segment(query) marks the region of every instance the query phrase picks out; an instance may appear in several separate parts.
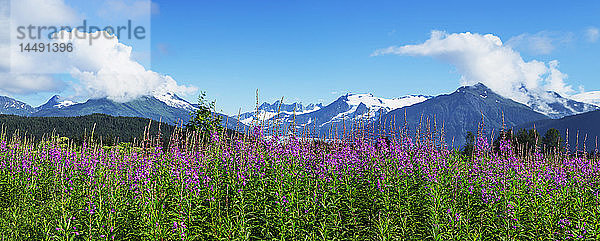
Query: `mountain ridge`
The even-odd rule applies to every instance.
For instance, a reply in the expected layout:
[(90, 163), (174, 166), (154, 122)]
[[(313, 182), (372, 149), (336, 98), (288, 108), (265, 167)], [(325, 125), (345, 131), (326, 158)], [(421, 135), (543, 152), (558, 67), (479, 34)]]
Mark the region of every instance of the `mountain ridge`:
[(28, 115), (34, 112), (36, 108), (34, 108), (28, 104), (6, 96), (0, 96), (0, 114), (5, 114), (24, 115)]
[(482, 84), (477, 85), (461, 87), (454, 92), (449, 94), (440, 95), (423, 102), (413, 105), (394, 110), (389, 113), (382, 118), (384, 124), (378, 125), (378, 129), (384, 131), (398, 130), (402, 128), (404, 122), (399, 121), (394, 124), (389, 124), (389, 120), (404, 120), (405, 115), (408, 128), (414, 136), (415, 131), (420, 126), (426, 129), (426, 119), (431, 122), (430, 127), (437, 125), (438, 129), (443, 127), (447, 144), (461, 145), (466, 142), (465, 137), (468, 131), (477, 132), (479, 123), (483, 120), (484, 125), (486, 129), (486, 134), (492, 130), (498, 131), (503, 125), (508, 127), (543, 119), (550, 119), (545, 115), (535, 111), (530, 107), (507, 98), (501, 96)]
[(35, 108), (36, 112), (40, 110), (48, 109), (52, 109), (56, 108), (61, 109), (59, 108), (67, 107), (78, 103), (75, 102), (70, 100), (65, 99), (59, 95), (55, 95), (52, 97), (44, 104)]
[(542, 113), (554, 119), (564, 118), (562, 117), (569, 116), (584, 113), (591, 111), (599, 110), (600, 107), (595, 105), (582, 102), (567, 98), (566, 98), (555, 92), (551, 91), (546, 91), (535, 95), (529, 94), (530, 101), (526, 104), (538, 112)]
[[(572, 150), (576, 149), (583, 150), (584, 142), (588, 152), (597, 148), (596, 138), (600, 136), (600, 127), (597, 123), (600, 118), (600, 110), (593, 111), (557, 119), (553, 119), (539, 120), (519, 125), (514, 128), (515, 132), (521, 129), (536, 129), (542, 137), (548, 129), (553, 128), (559, 131), (564, 142), (567, 139), (567, 129), (568, 131), (568, 142)], [(576, 146), (578, 142), (580, 146)]]
[[(403, 109), (409, 112), (413, 109), (422, 109), (410, 114), (418, 116), (423, 113), (441, 113), (437, 117), (447, 118), (446, 123), (451, 122), (446, 131), (461, 140), (466, 129), (473, 129), (473, 124), (467, 125), (466, 122), (478, 123), (484, 113), (484, 121), (489, 122), (491, 128), (497, 129), (501, 122), (501, 112), (507, 116), (505, 124), (512, 126), (547, 118), (557, 119), (574, 113), (589, 112), (600, 108), (597, 106), (565, 98), (554, 92), (547, 92), (544, 98), (532, 94), (532, 100), (526, 105), (499, 95), (483, 84), (479, 84), (460, 87), (455, 92), (436, 96), (416, 95), (409, 95), (397, 98), (381, 98), (370, 94), (348, 93), (339, 97), (329, 104), (282, 103), (278, 101), (271, 103), (263, 102), (258, 108), (258, 114), (254, 111), (239, 114), (239, 122), (237, 116), (229, 116), (218, 113), (230, 128), (260, 125), (267, 129), (278, 127), (299, 130), (309, 126), (312, 132), (320, 135), (330, 132), (333, 128), (350, 129), (353, 123), (373, 123), (386, 118), (393, 112), (398, 115), (397, 110)], [(55, 95), (44, 104), (38, 107), (32, 107), (23, 102), (7, 97), (0, 96), (0, 113), (42, 117), (59, 116), (81, 116), (99, 113), (117, 116), (142, 117), (179, 125), (188, 121), (192, 112), (197, 109), (197, 105), (192, 104), (172, 93), (167, 92), (159, 95), (145, 96), (123, 103), (113, 101), (107, 98), (98, 98), (79, 103)], [(546, 108), (547, 115), (540, 113), (539, 109)], [(454, 103), (452, 107), (440, 99)], [(413, 125), (416, 117), (411, 116)]]

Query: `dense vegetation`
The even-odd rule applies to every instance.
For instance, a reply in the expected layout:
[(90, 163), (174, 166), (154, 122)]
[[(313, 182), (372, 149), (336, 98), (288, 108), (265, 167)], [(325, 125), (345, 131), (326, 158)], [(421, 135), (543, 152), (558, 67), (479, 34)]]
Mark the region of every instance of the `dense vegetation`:
[[(513, 129), (502, 130), (497, 135), (493, 142), (493, 150), (495, 153), (499, 153), (503, 141), (508, 141), (511, 145), (511, 149), (513, 150), (514, 154), (520, 157), (525, 157), (540, 152), (552, 155), (564, 150), (561, 149), (566, 146), (561, 137), (560, 131), (550, 128), (545, 133), (543, 137), (538, 133), (536, 129), (519, 129), (515, 135)], [(472, 156), (475, 149), (476, 137), (474, 133), (469, 131), (466, 136), (466, 143), (462, 149), (462, 153), (466, 156)], [(597, 150), (595, 150), (590, 154), (597, 154)], [(577, 147), (573, 150), (577, 151)]]
[(191, 135), (175, 132), (168, 148), (163, 148), (159, 140), (146, 140), (135, 146), (102, 147), (92, 140), (79, 145), (65, 144), (56, 138), (38, 144), (0, 137), (0, 236), (13, 240), (244, 240), (252, 239), (307, 240), (539, 240), (600, 239), (600, 167), (597, 159), (568, 155), (563, 150), (558, 154), (548, 155), (535, 151), (528, 156), (516, 155), (510, 138), (500, 140), (499, 151), (494, 153), (492, 146), (483, 136), (475, 134), (472, 156), (466, 157), (453, 150), (449, 150), (435, 133), (421, 132), (419, 139), (411, 138), (398, 131), (385, 141), (364, 137), (364, 131), (356, 130), (351, 135), (325, 142), (314, 142), (306, 132), (284, 133), (280, 136), (264, 138), (270, 134), (257, 129), (250, 135), (226, 137), (223, 131), (212, 133), (208, 142), (200, 141), (202, 134)]
[(115, 117), (103, 114), (94, 114), (92, 115), (77, 117), (26, 117), (11, 115), (0, 115), (0, 126), (5, 134), (6, 132), (9, 137), (16, 134), (18, 136), (39, 141), (54, 134), (62, 137), (66, 137), (78, 144), (82, 144), (86, 137), (91, 137), (93, 130), (94, 139), (99, 142), (100, 140), (106, 145), (114, 145), (120, 142), (132, 142), (142, 139), (145, 132), (151, 135), (156, 136), (159, 132), (163, 134), (163, 141), (167, 141), (174, 129), (173, 126), (143, 118), (131, 117)]

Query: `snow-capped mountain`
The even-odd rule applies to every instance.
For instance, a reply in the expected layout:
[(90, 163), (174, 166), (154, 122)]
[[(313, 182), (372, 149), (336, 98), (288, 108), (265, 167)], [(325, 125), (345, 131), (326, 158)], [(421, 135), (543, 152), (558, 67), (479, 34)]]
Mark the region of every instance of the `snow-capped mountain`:
[(523, 104), (501, 96), (482, 84), (461, 87), (452, 93), (437, 96), (420, 103), (394, 110), (383, 117), (384, 120), (397, 120), (393, 123), (389, 122), (376, 123), (376, 129), (385, 132), (402, 129), (406, 124), (411, 135), (415, 135), (415, 131), (420, 127), (422, 131), (427, 130), (427, 123), (432, 130), (437, 125), (438, 130), (443, 126), (445, 138), (448, 144), (461, 145), (465, 143), (465, 137), (468, 131), (476, 133), (478, 129), (478, 124), (483, 120), (485, 127), (484, 131), (497, 133), (504, 126), (508, 128), (538, 120), (549, 119), (546, 115), (542, 114)]
[[(149, 96), (144, 96), (124, 103), (113, 101), (107, 98), (91, 99), (85, 102), (66, 106), (59, 108), (41, 108), (37, 111), (31, 114), (31, 116), (46, 117), (67, 117), (91, 115), (96, 113), (107, 114), (113, 116), (142, 117), (164, 122), (168, 124), (177, 124), (186, 123), (191, 117), (191, 112), (197, 109), (190, 103), (174, 94), (167, 93), (163, 95)], [(220, 114), (224, 125), (226, 121), (229, 128), (234, 128), (239, 124), (232, 118), (228, 118), (224, 115)]]
[[(23, 116), (44, 117), (72, 117), (89, 115), (97, 113), (115, 116), (138, 117), (147, 118), (171, 124), (177, 124), (186, 123), (191, 117), (191, 113), (198, 109), (194, 105), (172, 93), (167, 93), (151, 96), (144, 96), (124, 103), (118, 102), (105, 98), (93, 99), (80, 103), (69, 100), (56, 95), (51, 98), (44, 104), (36, 108), (34, 108), (27, 104), (8, 97), (0, 96), (0, 114), (11, 114)], [(225, 115), (217, 113), (223, 119), (223, 124), (227, 123), (228, 127), (231, 129), (244, 125), (235, 121), (235, 118), (229, 118)]]
[(258, 118), (256, 115), (256, 111), (247, 112), (240, 115), (240, 119), (243, 124), (249, 125), (256, 121), (265, 121), (276, 117), (279, 112), (278, 118), (283, 118), (283, 119), (296, 115), (306, 114), (320, 109), (324, 106), (321, 104), (312, 104), (304, 105), (301, 103), (293, 103), (289, 104), (281, 103), (280, 105), (280, 101), (276, 101), (272, 104), (265, 102), (258, 107)]
[(122, 103), (105, 98), (95, 99), (91, 99), (85, 102), (59, 108), (41, 108), (31, 116), (48, 117), (67, 117), (88, 115), (97, 113), (106, 114), (114, 116), (139, 117), (147, 118), (172, 124), (181, 119), (187, 121), (190, 117), (190, 112), (184, 109), (172, 107), (166, 103), (152, 96), (144, 96), (128, 102)]
[(344, 119), (354, 119), (358, 118), (369, 119), (375, 119), (381, 115), (396, 109), (416, 104), (427, 100), (431, 98), (431, 96), (417, 95), (411, 95), (398, 98), (388, 99), (376, 97), (371, 94), (348, 94), (342, 99), (350, 108), (346, 111), (340, 113), (330, 120), (333, 122), (340, 121)]
[(538, 93), (528, 93), (529, 97), (529, 101), (526, 104), (536, 111), (544, 114), (554, 119), (562, 118), (562, 117), (574, 115), (588, 112), (593, 111), (600, 109), (599, 106), (578, 101), (572, 99), (566, 98), (555, 92), (549, 91)]
[[(470, 128), (465, 123), (472, 122), (476, 124), (479, 119), (475, 114), (487, 113), (494, 116), (487, 120), (495, 125), (499, 123), (497, 116), (499, 112), (495, 109), (504, 108), (506, 117), (513, 119), (514, 124), (519, 124), (540, 119), (544, 117), (559, 118), (600, 109), (595, 103), (600, 104), (600, 91), (573, 96), (569, 99), (553, 92), (523, 91), (528, 97), (525, 103), (517, 102), (523, 106), (516, 105), (483, 85), (479, 84), (471, 87), (461, 87), (454, 94), (435, 97), (420, 95), (411, 95), (398, 98), (382, 98), (369, 94), (346, 94), (327, 105), (294, 103), (288, 104), (277, 101), (273, 103), (263, 103), (258, 108), (258, 115), (255, 110), (240, 114), (239, 123), (237, 116), (227, 116), (219, 114), (230, 128), (249, 125), (260, 125), (271, 130), (275, 127), (293, 129), (310, 128), (311, 132), (317, 134), (324, 134), (337, 128), (349, 130), (356, 123), (373, 123), (378, 120), (385, 120), (392, 111), (396, 118), (404, 112), (394, 110), (421, 110), (428, 113), (443, 113), (448, 120), (446, 127), (449, 133), (453, 132), (458, 137)], [(99, 113), (117, 116), (143, 117), (162, 121), (171, 124), (185, 122), (190, 118), (192, 112), (198, 109), (196, 106), (172, 93), (166, 93), (146, 96), (124, 103), (116, 102), (106, 98), (92, 99), (82, 103), (71, 101), (55, 95), (44, 105), (34, 108), (22, 102), (6, 97), (0, 97), (0, 114), (13, 114), (25, 116), (79, 116)], [(454, 101), (452, 105), (439, 100)], [(465, 107), (480, 111), (467, 111)], [(413, 111), (418, 117), (422, 114)]]
[(176, 108), (183, 109), (191, 112), (197, 109), (194, 105), (183, 99), (172, 93), (166, 92), (168, 93), (154, 95), (154, 99), (155, 98), (168, 105), (169, 106)]
[(578, 101), (594, 105), (599, 106), (600, 106), (600, 91), (589, 91), (591, 92), (586, 92), (571, 96), (572, 99)]
[(9, 97), (4, 96), (0, 96), (0, 114), (4, 114), (21, 115), (26, 116), (34, 112), (34, 108), (27, 104)]
[[(253, 123), (255, 114), (251, 112), (241, 115), (241, 122), (248, 125), (257, 124), (264, 124), (264, 128), (272, 128), (276, 126), (283, 128), (288, 128), (295, 125), (296, 129), (307, 127), (311, 128), (311, 132), (322, 134), (326, 132), (334, 125), (337, 127), (342, 123), (349, 129), (352, 123), (365, 122), (370, 122), (387, 113), (393, 110), (425, 101), (431, 98), (430, 96), (416, 95), (412, 95), (391, 99), (376, 97), (371, 94), (347, 94), (340, 97), (329, 105), (324, 106), (320, 104), (316, 105), (301, 106), (300, 104), (282, 104), (279, 117), (277, 111), (279, 107), (279, 101), (272, 104), (265, 103), (259, 106), (259, 118), (260, 122)], [(296, 106), (296, 115), (293, 116), (293, 106)]]
[(36, 108), (36, 111), (47, 109), (52, 109), (54, 108), (59, 109), (73, 105), (78, 103), (71, 100), (65, 99), (59, 95), (55, 95), (44, 104)]

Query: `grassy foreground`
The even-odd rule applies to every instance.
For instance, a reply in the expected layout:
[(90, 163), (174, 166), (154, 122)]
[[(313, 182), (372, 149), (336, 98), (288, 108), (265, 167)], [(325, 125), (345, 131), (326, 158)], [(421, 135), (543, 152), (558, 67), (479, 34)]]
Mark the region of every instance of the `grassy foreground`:
[(598, 160), (564, 155), (549, 157), (536, 153), (522, 159), (513, 154), (510, 143), (503, 142), (500, 153), (492, 153), (485, 139), (478, 138), (473, 160), (448, 150), (431, 133), (420, 139), (412, 139), (399, 135), (389, 141), (373, 141), (356, 135), (327, 143), (314, 142), (304, 138), (261, 138), (261, 134), (231, 139), (215, 132), (208, 145), (200, 145), (192, 135), (164, 149), (157, 143), (145, 142), (136, 147), (104, 147), (89, 142), (80, 146), (64, 144), (57, 140), (34, 145), (18, 139), (0, 138), (0, 236), (5, 240), (324, 240), (600, 240), (600, 166)]

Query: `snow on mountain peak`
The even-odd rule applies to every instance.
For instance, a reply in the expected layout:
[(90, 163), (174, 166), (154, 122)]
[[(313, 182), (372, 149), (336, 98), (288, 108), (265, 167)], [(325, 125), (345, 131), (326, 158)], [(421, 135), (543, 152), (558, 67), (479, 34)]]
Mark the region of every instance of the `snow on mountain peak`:
[(58, 95), (55, 95), (49, 99), (46, 103), (41, 106), (37, 107), (38, 110), (45, 109), (50, 109), (54, 108), (59, 109), (74, 105), (79, 103), (66, 99)]
[(555, 119), (561, 118), (567, 116), (583, 113), (600, 109), (598, 106), (591, 104), (583, 103), (573, 99), (563, 97), (555, 92), (548, 91), (544, 92), (529, 92), (527, 93), (530, 100), (526, 104), (536, 111), (537, 111)]
[(191, 112), (192, 111), (198, 109), (188, 102), (180, 98), (176, 95), (172, 93), (168, 92), (166, 92), (167, 93), (153, 95), (155, 98), (171, 107), (177, 108), (184, 109)]
[(0, 114), (10, 114), (25, 115), (29, 114), (33, 112), (33, 108), (25, 103), (5, 96), (0, 96)]
[(339, 113), (330, 120), (321, 124), (321, 126), (344, 119), (353, 118), (377, 118), (380, 114), (385, 114), (393, 110), (423, 102), (431, 98), (430, 96), (416, 95), (410, 95), (398, 98), (389, 99), (376, 97), (371, 94), (348, 94), (340, 98), (348, 104), (350, 108), (346, 111)]
[(571, 96), (572, 99), (578, 101), (585, 103), (591, 104), (593, 105), (600, 106), (600, 91), (588, 91), (590, 92), (585, 92)]
[(58, 103), (53, 106), (56, 108), (60, 108), (58, 109), (62, 108), (77, 104), (77, 103), (70, 100), (65, 100), (61, 101), (57, 102)]
[(254, 111), (249, 112), (245, 113), (240, 117), (244, 118), (239, 121), (249, 126), (253, 121), (265, 121), (270, 119), (276, 117), (279, 110), (280, 117), (288, 117), (294, 115), (300, 115), (309, 113), (320, 110), (323, 105), (321, 104), (309, 104), (305, 106), (300, 103), (295, 103), (287, 104), (283, 103), (280, 105), (279, 101), (277, 101), (272, 104), (266, 102), (259, 106), (258, 112), (258, 116), (256, 118), (256, 112)]
[(357, 106), (361, 103), (365, 104), (367, 108), (371, 111), (378, 111), (383, 108), (384, 110), (389, 111), (407, 106), (413, 105), (427, 100), (431, 97), (419, 95), (410, 95), (398, 98), (388, 99), (383, 98), (375, 97), (371, 94), (350, 94), (346, 96), (348, 105), (353, 106)]
[[(493, 90), (482, 84), (478, 83), (477, 85), (461, 87), (457, 92), (472, 90), (484, 99), (488, 97), (488, 90), (493, 92), (503, 97), (528, 106), (535, 111), (546, 115), (555, 119), (596, 110), (600, 108), (591, 101), (581, 101), (581, 99), (593, 99), (594, 92), (587, 95), (574, 96), (567, 98), (556, 92), (539, 89), (529, 89), (524, 86), (512, 90), (511, 95), (506, 95), (506, 92)], [(600, 104), (600, 99), (599, 97), (596, 103)], [(600, 97), (600, 90), (596, 95)], [(592, 102), (591, 105), (587, 103)]]

